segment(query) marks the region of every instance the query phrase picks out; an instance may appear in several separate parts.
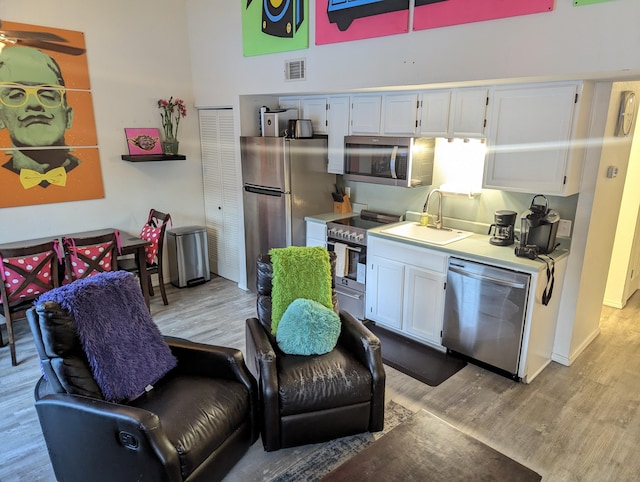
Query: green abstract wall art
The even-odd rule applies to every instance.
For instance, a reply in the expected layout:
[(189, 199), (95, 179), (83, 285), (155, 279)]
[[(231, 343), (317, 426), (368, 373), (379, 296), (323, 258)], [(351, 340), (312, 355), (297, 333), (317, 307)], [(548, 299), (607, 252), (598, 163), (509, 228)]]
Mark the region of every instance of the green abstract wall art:
[(607, 2), (613, 0), (574, 0), (574, 6), (579, 6), (597, 3)]
[(308, 6), (309, 0), (241, 0), (242, 20), (243, 56), (251, 56), (309, 48), (309, 10)]

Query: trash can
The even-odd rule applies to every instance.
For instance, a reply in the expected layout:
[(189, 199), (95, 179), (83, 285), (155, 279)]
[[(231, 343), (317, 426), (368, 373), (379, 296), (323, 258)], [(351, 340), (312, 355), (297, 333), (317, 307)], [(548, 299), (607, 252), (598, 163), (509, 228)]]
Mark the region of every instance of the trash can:
[(180, 288), (198, 285), (211, 280), (208, 253), (208, 244), (205, 227), (197, 226), (185, 226), (167, 230), (167, 245), (169, 261), (170, 284)]

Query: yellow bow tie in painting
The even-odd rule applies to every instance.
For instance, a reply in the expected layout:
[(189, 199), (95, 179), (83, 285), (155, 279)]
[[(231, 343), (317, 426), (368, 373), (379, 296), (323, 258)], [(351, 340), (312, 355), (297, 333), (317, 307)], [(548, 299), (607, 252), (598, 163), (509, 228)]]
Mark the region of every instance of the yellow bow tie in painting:
[(20, 182), (25, 189), (29, 189), (45, 181), (49, 182), (51, 184), (64, 187), (66, 184), (67, 174), (64, 167), (57, 167), (43, 174), (33, 170), (27, 169), (20, 169)]

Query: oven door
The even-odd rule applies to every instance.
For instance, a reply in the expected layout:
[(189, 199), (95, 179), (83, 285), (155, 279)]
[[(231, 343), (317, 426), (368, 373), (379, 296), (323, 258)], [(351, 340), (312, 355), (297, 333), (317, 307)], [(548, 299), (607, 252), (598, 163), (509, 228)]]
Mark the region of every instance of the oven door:
[[(327, 244), (328, 250), (338, 252), (341, 250), (335, 250), (336, 244), (345, 246), (346, 248), (343, 260), (338, 259), (336, 263), (336, 291), (338, 298), (339, 309), (348, 311), (358, 319), (363, 320), (365, 311), (365, 285), (366, 263), (366, 246), (362, 246), (335, 240), (329, 239)], [(342, 265), (345, 268), (343, 272), (339, 272)]]
[[(364, 285), (355, 282), (347, 278), (336, 278), (336, 292), (338, 300), (338, 306), (340, 310), (343, 310), (348, 312), (361, 321), (365, 319), (365, 294)], [(354, 288), (353, 285), (361, 285)]]

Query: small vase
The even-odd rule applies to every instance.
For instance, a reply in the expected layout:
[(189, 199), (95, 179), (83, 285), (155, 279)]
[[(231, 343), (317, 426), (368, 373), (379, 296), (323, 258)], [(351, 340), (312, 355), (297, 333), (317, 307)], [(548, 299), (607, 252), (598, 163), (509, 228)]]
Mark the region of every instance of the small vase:
[(162, 141), (162, 147), (163, 153), (169, 155), (173, 155), (178, 154), (178, 150), (179, 142), (177, 139), (170, 139)]

